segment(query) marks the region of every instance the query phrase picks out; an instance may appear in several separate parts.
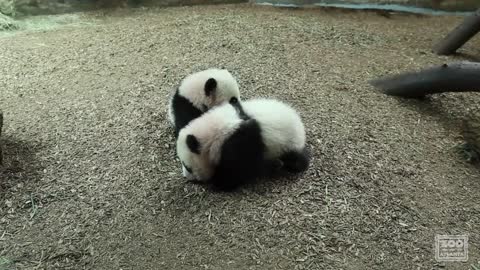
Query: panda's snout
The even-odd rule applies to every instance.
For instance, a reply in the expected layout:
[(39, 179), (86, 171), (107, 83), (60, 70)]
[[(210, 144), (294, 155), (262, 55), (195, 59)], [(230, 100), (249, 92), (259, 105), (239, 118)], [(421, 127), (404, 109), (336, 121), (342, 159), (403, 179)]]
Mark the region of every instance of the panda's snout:
[(182, 165), (182, 174), (185, 178), (186, 176), (187, 178), (188, 172), (183, 164)]

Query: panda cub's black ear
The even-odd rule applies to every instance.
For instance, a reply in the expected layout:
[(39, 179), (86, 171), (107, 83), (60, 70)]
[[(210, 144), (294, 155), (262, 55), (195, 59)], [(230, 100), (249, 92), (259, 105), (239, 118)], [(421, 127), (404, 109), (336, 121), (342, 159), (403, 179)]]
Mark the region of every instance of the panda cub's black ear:
[(200, 144), (197, 139), (194, 135), (187, 135), (186, 141), (187, 145), (192, 153), (199, 154), (200, 154)]
[(215, 90), (217, 86), (217, 82), (214, 78), (210, 78), (206, 81), (204, 89), (205, 93), (206, 96), (210, 96)]

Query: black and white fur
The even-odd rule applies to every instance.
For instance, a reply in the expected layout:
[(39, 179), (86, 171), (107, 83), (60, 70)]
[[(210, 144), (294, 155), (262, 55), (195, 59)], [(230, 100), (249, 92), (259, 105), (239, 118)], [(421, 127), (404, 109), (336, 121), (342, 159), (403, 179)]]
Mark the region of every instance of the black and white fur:
[(213, 68), (191, 74), (184, 78), (170, 100), (168, 111), (169, 119), (175, 130), (175, 136), (178, 136), (178, 132), (192, 120), (198, 117), (213, 107), (229, 101), (233, 98), (240, 100), (239, 86), (236, 80), (228, 70), (224, 69), (217, 69)]
[(280, 166), (291, 172), (301, 172), (308, 168), (310, 160), (306, 150), (306, 140), (305, 129), (300, 117), (294, 109), (285, 103), (272, 99), (255, 99), (243, 102), (233, 102), (214, 108), (193, 121), (180, 131), (177, 141), (177, 154), (182, 163), (183, 174), (187, 179), (210, 183), (223, 190), (231, 190), (242, 184), (250, 182)]

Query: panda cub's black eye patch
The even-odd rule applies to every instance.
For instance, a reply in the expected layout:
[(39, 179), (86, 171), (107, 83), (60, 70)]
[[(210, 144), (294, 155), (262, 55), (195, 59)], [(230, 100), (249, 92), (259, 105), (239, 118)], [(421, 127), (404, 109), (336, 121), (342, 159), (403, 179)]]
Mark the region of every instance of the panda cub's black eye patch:
[(192, 153), (199, 154), (200, 154), (200, 144), (195, 136), (191, 135), (187, 135), (186, 142), (187, 145)]

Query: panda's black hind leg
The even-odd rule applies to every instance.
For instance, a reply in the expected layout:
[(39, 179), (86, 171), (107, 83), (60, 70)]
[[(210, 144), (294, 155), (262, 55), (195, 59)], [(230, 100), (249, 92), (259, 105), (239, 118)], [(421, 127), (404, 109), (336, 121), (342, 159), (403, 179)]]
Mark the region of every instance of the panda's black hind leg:
[(298, 173), (307, 170), (310, 164), (310, 153), (307, 148), (304, 148), (303, 150), (299, 152), (295, 151), (291, 151), (284, 154), (280, 159), (283, 163), (283, 168), (288, 171), (294, 173)]

